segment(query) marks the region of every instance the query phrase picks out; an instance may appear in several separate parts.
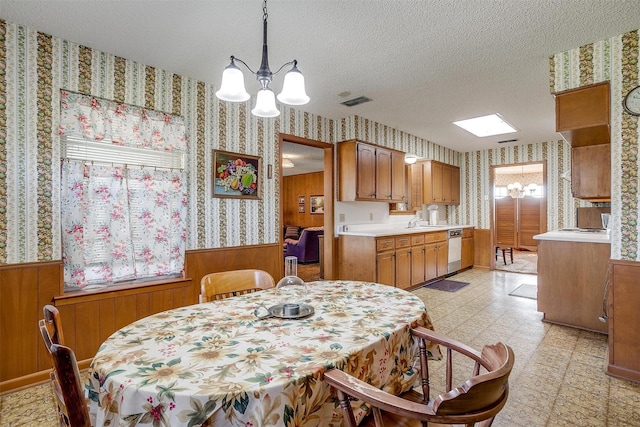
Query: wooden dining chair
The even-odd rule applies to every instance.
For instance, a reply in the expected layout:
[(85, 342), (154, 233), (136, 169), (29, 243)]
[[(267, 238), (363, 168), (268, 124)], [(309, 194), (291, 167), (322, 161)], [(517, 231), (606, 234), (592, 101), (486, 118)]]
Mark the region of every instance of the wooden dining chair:
[(59, 311), (54, 305), (47, 304), (43, 308), (44, 321), (50, 336), (51, 343), (65, 345), (61, 318)]
[[(39, 320), (39, 326), (43, 341), (51, 359), (53, 368), (50, 376), (54, 395), (58, 410), (59, 425), (70, 427), (91, 427), (88, 407), (84, 394), (76, 358), (74, 353), (70, 348), (55, 342), (56, 338), (49, 333), (49, 322), (47, 318), (47, 312), (56, 314), (52, 317), (57, 328), (57, 332), (61, 332), (61, 326), (59, 312), (52, 306), (54, 310), (45, 308), (45, 319)], [(60, 333), (57, 339), (62, 338)]]
[[(487, 427), (491, 425), (494, 418), (506, 403), (509, 391), (508, 378), (513, 366), (515, 357), (512, 348), (500, 342), (492, 345), (485, 345), (480, 352), (445, 336), (422, 327), (412, 329), (412, 334), (419, 339), (419, 346), (421, 378), (421, 393), (413, 389), (399, 396), (390, 394), (337, 369), (330, 370), (324, 374), (325, 381), (337, 390), (337, 395), (344, 418), (344, 426), (355, 427), (356, 423), (350, 401), (355, 398), (369, 404), (372, 408), (373, 417), (369, 416), (360, 424), (365, 427), (402, 426), (427, 426), (433, 423), (449, 425), (453, 424), (458, 425)], [(429, 369), (427, 359), (426, 340), (446, 347), (446, 391), (434, 398), (430, 397)], [(452, 388), (453, 366), (453, 356), (456, 352), (472, 360), (473, 369), (468, 380), (456, 388)]]
[(201, 302), (206, 302), (224, 299), (233, 296), (245, 294), (271, 288), (275, 286), (274, 278), (266, 271), (255, 269), (245, 269), (211, 273), (202, 277), (201, 282)]

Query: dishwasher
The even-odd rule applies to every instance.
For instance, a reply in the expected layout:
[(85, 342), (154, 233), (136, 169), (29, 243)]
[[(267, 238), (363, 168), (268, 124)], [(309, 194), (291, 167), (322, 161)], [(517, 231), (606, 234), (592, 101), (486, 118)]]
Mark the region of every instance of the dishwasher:
[(448, 241), (448, 274), (453, 273), (461, 269), (462, 236), (462, 229), (452, 229), (447, 231)]

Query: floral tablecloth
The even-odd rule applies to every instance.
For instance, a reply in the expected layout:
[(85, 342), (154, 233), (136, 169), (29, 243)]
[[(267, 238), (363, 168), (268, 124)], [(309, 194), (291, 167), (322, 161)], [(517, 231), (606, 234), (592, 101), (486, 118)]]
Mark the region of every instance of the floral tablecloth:
[[(281, 303), (275, 289), (237, 297), (170, 310), (137, 321), (116, 332), (103, 343), (92, 362), (86, 386), (94, 425), (125, 426), (142, 425), (165, 426), (337, 426), (341, 425), (341, 413), (328, 385), (322, 381), (322, 372), (333, 367), (346, 371), (376, 386), (397, 394), (409, 388), (417, 377), (416, 346), (409, 332), (410, 326), (423, 325), (432, 329), (423, 301), (406, 291), (374, 283), (339, 281), (310, 282), (305, 302), (313, 306), (315, 313), (306, 318), (294, 320), (275, 318), (257, 319), (253, 310), (262, 304), (267, 307)], [(367, 408), (356, 408), (358, 418), (362, 417)], [(429, 349), (438, 357), (440, 351), (435, 346)]]

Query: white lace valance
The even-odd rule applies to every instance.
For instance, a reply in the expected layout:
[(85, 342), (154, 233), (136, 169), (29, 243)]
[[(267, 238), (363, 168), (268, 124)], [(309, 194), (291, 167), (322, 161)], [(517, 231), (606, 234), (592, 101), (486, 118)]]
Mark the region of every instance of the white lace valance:
[(171, 152), (175, 151), (186, 152), (187, 144), (187, 136), (183, 118), (166, 113), (106, 100), (73, 92), (61, 91), (61, 116), (59, 134), (64, 137), (104, 142), (122, 146), (151, 149)]

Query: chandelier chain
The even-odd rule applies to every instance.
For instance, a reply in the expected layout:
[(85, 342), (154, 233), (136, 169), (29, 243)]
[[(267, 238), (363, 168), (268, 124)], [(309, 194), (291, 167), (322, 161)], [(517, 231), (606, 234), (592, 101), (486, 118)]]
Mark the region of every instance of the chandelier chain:
[(263, 21), (267, 21), (268, 17), (267, 8), (267, 0), (264, 0), (263, 3)]

